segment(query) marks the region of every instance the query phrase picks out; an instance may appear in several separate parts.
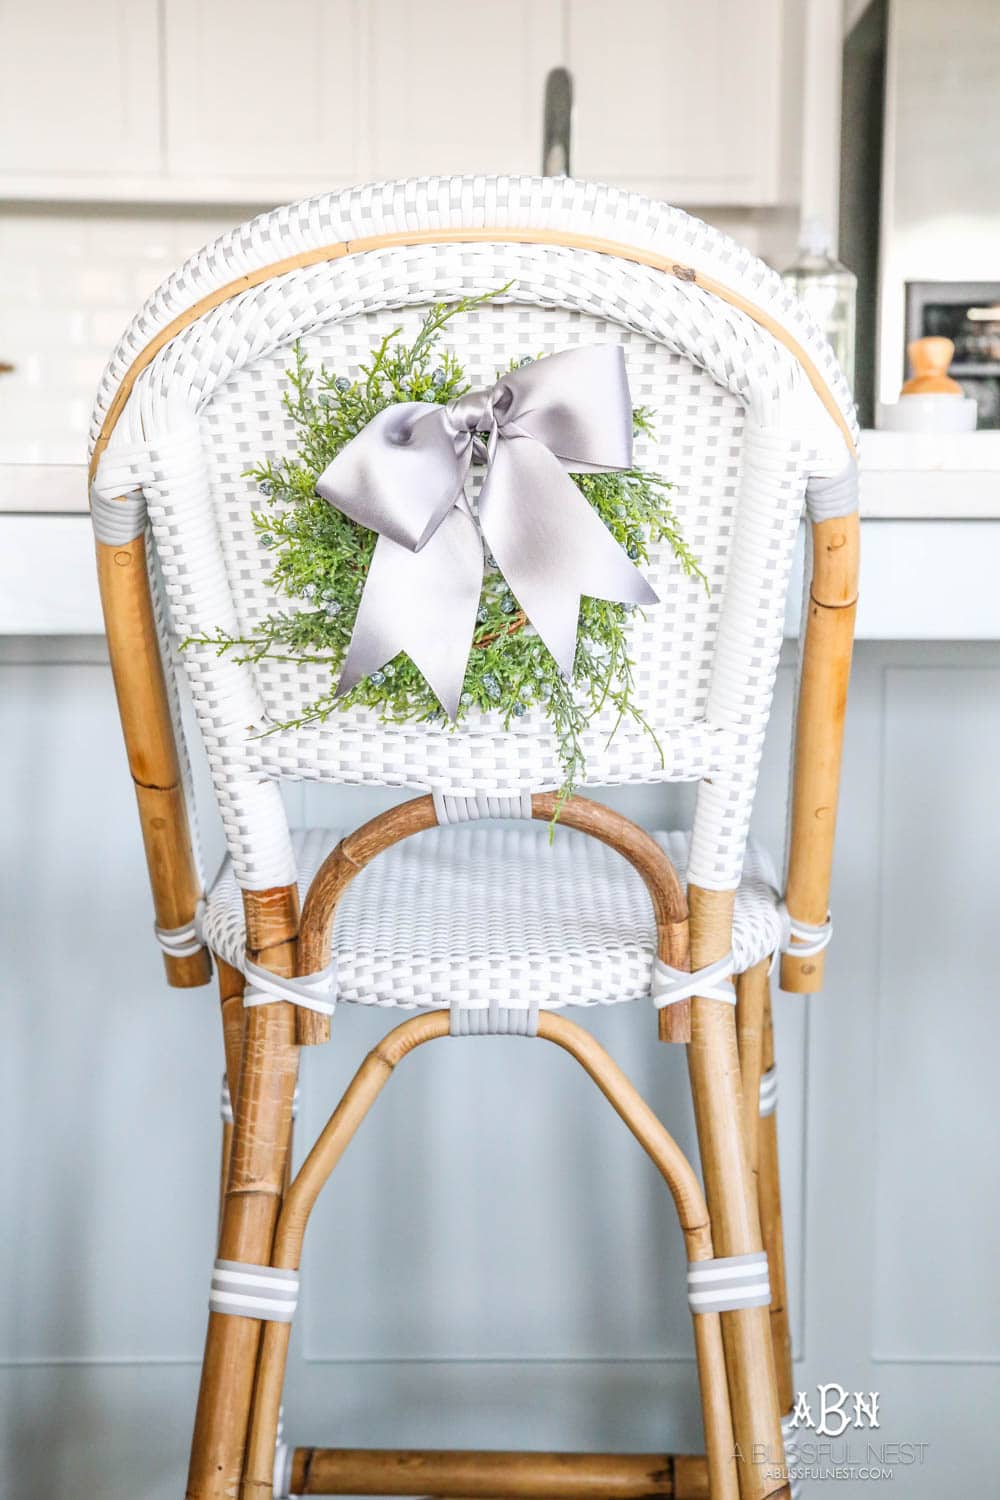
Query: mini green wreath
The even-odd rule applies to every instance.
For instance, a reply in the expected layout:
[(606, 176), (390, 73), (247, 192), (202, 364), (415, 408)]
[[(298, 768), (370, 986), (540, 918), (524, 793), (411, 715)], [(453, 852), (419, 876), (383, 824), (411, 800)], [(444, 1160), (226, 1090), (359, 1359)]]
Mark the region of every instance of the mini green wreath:
[[(297, 451), (281, 460), (266, 459), (245, 473), (256, 482), (264, 503), (252, 519), (260, 544), (274, 555), (271, 584), (296, 603), (265, 616), (252, 636), (231, 636), (221, 631), (184, 642), (210, 645), (246, 664), (267, 660), (327, 666), (331, 673), (331, 685), (294, 719), (272, 725), (267, 732), (295, 728), (359, 706), (374, 709), (385, 723), (447, 722), (436, 695), (404, 651), (338, 696), (337, 679), (349, 646), (378, 536), (317, 495), (316, 481), (338, 453), (380, 412), (399, 402), (452, 403), (469, 391), (470, 385), (456, 357), (439, 347), (440, 334), (450, 320), (509, 289), (430, 307), (412, 344), (403, 343), (399, 327), (386, 335), (354, 380), (323, 368), (312, 369), (298, 344), (283, 403), (298, 433)], [(618, 712), (611, 734), (629, 717), (656, 739), (633, 701), (633, 665), (628, 652), (628, 624), (634, 606), (586, 596), (581, 599), (573, 673), (563, 673), (525, 616), (492, 557), (488, 556), (473, 637), (453, 729), (474, 713), (496, 711), (505, 729), (536, 707), (548, 717), (555, 735), (564, 778), (561, 799), (569, 795), (586, 770), (581, 735), (596, 714), (609, 706)], [(656, 474), (632, 467), (612, 472), (572, 473), (571, 478), (629, 558), (638, 565), (648, 560), (650, 546), (668, 542), (684, 576), (705, 582), (703, 571), (681, 535), (669, 498), (670, 485)], [(651, 433), (651, 414), (643, 408), (632, 411), (635, 434)]]

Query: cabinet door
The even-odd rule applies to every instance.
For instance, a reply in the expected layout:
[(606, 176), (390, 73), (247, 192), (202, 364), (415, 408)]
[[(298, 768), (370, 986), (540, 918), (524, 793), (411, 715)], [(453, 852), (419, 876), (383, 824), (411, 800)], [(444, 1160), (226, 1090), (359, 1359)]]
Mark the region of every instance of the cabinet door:
[(561, 62), (562, 0), (509, 0), (502, 6), (468, 4), (468, 0), (371, 0), (372, 36), (372, 175), (380, 177), (477, 172), (539, 172), (541, 163), (544, 83), (548, 70)]
[(0, 173), (107, 176), (114, 173), (158, 172), (160, 163), (159, 58), (157, 0), (29, 0), (8, 0), (0, 6)]
[(613, 9), (603, 0), (573, 0), (566, 5), (568, 64), (575, 78), (573, 174), (608, 181), (685, 203), (766, 203), (775, 201), (777, 191), (781, 0), (618, 0)]
[(317, 188), (352, 181), (361, 174), (365, 132), (367, 52), (364, 0), (200, 0), (166, 0), (166, 87), (167, 163), (169, 175), (190, 180), (220, 178), (259, 184), (267, 182)]

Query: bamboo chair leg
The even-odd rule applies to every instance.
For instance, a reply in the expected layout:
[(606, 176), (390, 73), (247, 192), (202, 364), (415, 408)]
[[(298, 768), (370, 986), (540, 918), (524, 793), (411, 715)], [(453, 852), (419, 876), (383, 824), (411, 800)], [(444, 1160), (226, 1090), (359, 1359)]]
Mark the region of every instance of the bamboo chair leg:
[[(286, 1177), (293, 1100), (298, 1066), (294, 1007), (282, 1002), (244, 1009), (231, 1151), (218, 1257), (255, 1264), (269, 1264)], [(195, 1421), (186, 1500), (233, 1500), (240, 1487), (262, 1324), (257, 1319), (210, 1312)], [(253, 959), (277, 973), (294, 973), (298, 904), (295, 887), (244, 895), (248, 951)]]
[[(790, 1414), (794, 1407), (795, 1395), (791, 1344), (787, 1300), (787, 1287), (779, 1170), (776, 1111), (759, 1118), (759, 1168), (758, 1183), (762, 1238), (768, 1257), (771, 1292), (770, 1321), (778, 1389), (779, 1409), (783, 1415)], [(766, 1071), (774, 1066), (774, 1046), (770, 996), (765, 1006), (763, 1034), (763, 1066)]]
[(733, 1422), (727, 1375), (721, 1316), (713, 1313), (692, 1315), (707, 1464), (708, 1493), (712, 1500), (735, 1500), (739, 1493), (739, 1479), (736, 1461)]
[(225, 1203), (225, 1193), (232, 1148), (233, 1125), (227, 1120), (223, 1120), (221, 1125), (219, 1195), (217, 1233), (221, 1236), (222, 1221)]
[(737, 996), (736, 1021), (742, 1095), (744, 1128), (751, 1173), (756, 1178), (758, 1168), (759, 1118), (759, 1098), (760, 1080), (763, 1069), (764, 1023), (769, 993), (769, 960), (765, 960), (734, 979)]
[[(225, 1077), (231, 1101), (236, 1099), (238, 1088), (240, 1054), (244, 1014), (242, 1000), (245, 983), (243, 974), (215, 955), (221, 1007), (225, 1064)], [(233, 1122), (223, 1119), (221, 1134), (219, 1225), (220, 1234), (231, 1153), (233, 1129)]]
[[(705, 1187), (711, 1218), (714, 1255), (724, 1257), (753, 1253), (762, 1249), (758, 1208), (747, 1153), (734, 1008), (723, 1002), (696, 998), (692, 1008), (692, 1039), (687, 1052)], [(741, 1500), (760, 1500), (787, 1493), (784, 1468), (773, 1354), (767, 1308), (759, 1307), (721, 1313)], [(731, 941), (733, 892), (707, 891), (692, 885), (688, 893), (691, 923), (691, 968), (706, 966), (729, 951)]]
[[(286, 1196), (275, 1237), (272, 1264), (297, 1269), (309, 1214), (322, 1187), (393, 1071), (398, 1058), (391, 1045), (392, 1033), (365, 1058)], [(275, 1448), (291, 1328), (289, 1324), (267, 1323), (263, 1328), (243, 1482), (240, 1491), (241, 1500), (272, 1495)], [(405, 1050), (443, 1032), (430, 1025), (433, 1015), (413, 1018), (424, 1026), (404, 1023), (415, 1036)]]
[[(243, 1062), (236, 1104), (231, 1158), (219, 1248), (220, 1258), (259, 1264), (268, 1264), (284, 1180), (297, 1064), (292, 1006), (281, 1003), (256, 1007), (246, 1012)], [(188, 1500), (231, 1500), (239, 1488), (261, 1328), (259, 1320), (210, 1312), (195, 1424), (187, 1493)]]

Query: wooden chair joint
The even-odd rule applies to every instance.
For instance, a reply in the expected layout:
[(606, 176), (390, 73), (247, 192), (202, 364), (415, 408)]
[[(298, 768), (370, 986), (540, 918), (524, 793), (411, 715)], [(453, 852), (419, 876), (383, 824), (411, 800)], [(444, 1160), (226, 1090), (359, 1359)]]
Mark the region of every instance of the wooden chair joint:
[(832, 611), (836, 611), (853, 608), (858, 604), (859, 595), (856, 590), (848, 600), (828, 601), (817, 598), (814, 593), (810, 590), (810, 603), (818, 609)]

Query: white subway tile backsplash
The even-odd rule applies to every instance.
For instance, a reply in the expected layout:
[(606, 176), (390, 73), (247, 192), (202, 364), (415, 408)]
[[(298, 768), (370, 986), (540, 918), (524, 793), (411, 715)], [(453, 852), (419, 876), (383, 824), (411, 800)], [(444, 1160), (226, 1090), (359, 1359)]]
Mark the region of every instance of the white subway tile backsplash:
[(93, 344), (98, 347), (104, 346), (109, 354), (127, 327), (136, 310), (136, 304), (120, 304), (98, 309), (90, 315), (90, 326)]
[(95, 392), (107, 361), (106, 353), (94, 352), (76, 355), (67, 362), (67, 379), (74, 389), (80, 391), (86, 390)]
[(140, 306), (153, 294), (164, 278), (165, 272), (163, 265), (151, 262), (146, 267), (130, 271), (131, 285), (132, 294), (136, 307)]
[(83, 310), (70, 308), (45, 295), (44, 290), (35, 302), (21, 299), (10, 300), (0, 294), (0, 360), (26, 359), (30, 354), (53, 349), (69, 351), (87, 343), (90, 337), (88, 317)]
[(40, 268), (34, 264), (18, 263), (13, 256), (8, 254), (5, 247), (0, 244), (0, 251), (4, 258), (2, 295), (5, 300), (37, 302), (42, 286), (42, 274)]
[(133, 217), (121, 217), (95, 222), (90, 225), (88, 254), (99, 261), (109, 259), (130, 261), (145, 260), (170, 261), (174, 254), (173, 227), (168, 221), (140, 214)]
[[(84, 461), (89, 411), (105, 363), (131, 318), (161, 282), (191, 254), (246, 217), (245, 210), (125, 207), (52, 205), (29, 207), (12, 205), (0, 213), (0, 361), (15, 364), (13, 373), (0, 376), (0, 461), (76, 463)], [(715, 221), (746, 242), (758, 233), (747, 215), (714, 214)]]
[(78, 463), (84, 461), (90, 412), (97, 385), (110, 353), (137, 309), (185, 258), (245, 216), (236, 208), (228, 218), (217, 211), (121, 209), (52, 206), (0, 211), (0, 360), (14, 364), (14, 372), (0, 376), (0, 462)]
[(75, 279), (75, 291), (86, 304), (95, 303), (99, 305), (121, 301), (123, 293), (130, 290), (133, 279), (131, 268), (118, 265), (99, 266), (90, 264), (82, 268)]
[(48, 209), (40, 209), (32, 212), (13, 211), (0, 215), (0, 248), (5, 258), (24, 264), (34, 264), (40, 257), (62, 263), (82, 257), (87, 253), (88, 226), (85, 218), (71, 214), (67, 215)]

